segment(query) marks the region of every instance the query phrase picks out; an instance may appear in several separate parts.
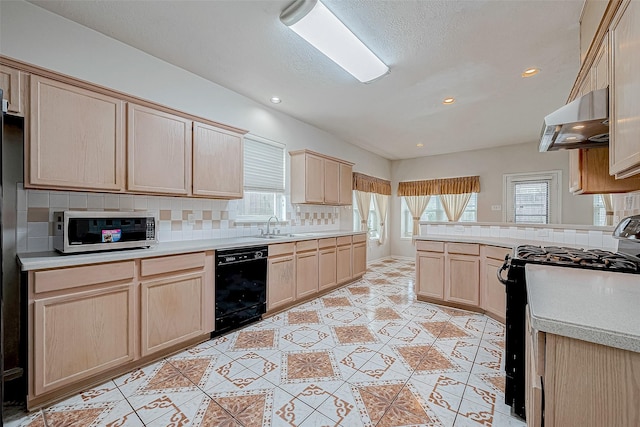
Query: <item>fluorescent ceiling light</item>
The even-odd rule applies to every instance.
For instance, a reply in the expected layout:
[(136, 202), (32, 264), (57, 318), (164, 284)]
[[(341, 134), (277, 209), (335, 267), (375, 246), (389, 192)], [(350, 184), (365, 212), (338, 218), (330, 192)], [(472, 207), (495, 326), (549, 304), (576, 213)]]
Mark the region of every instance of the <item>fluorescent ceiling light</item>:
[(319, 0), (296, 0), (283, 11), (280, 16), (281, 21), (313, 46), (363, 83), (372, 81), (388, 73), (390, 69), (374, 54), (334, 15)]

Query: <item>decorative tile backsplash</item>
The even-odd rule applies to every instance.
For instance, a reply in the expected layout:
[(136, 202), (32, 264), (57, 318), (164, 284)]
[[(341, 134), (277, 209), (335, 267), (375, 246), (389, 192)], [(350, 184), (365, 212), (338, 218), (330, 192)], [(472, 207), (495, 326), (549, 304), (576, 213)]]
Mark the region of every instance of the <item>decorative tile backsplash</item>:
[[(17, 253), (53, 250), (54, 218), (53, 212), (64, 210), (147, 211), (158, 219), (157, 229), (159, 242), (237, 237), (259, 235), (261, 229), (266, 229), (266, 222), (250, 222), (238, 220), (238, 201), (175, 197), (75, 192), (26, 190), (18, 183), (17, 192)], [(341, 229), (340, 216), (344, 216), (344, 226), (351, 226), (350, 209), (342, 207), (306, 205), (291, 205), (287, 196), (286, 205), (286, 218), (279, 218), (278, 228), (281, 233), (337, 231)]]
[(547, 228), (541, 226), (490, 225), (464, 224), (420, 224), (421, 235), (453, 235), (475, 237), (486, 237), (516, 239), (537, 242), (541, 245), (558, 245), (599, 248), (611, 251), (617, 251), (617, 240), (612, 237), (610, 231), (596, 230), (588, 230), (585, 226), (579, 229), (565, 228)]

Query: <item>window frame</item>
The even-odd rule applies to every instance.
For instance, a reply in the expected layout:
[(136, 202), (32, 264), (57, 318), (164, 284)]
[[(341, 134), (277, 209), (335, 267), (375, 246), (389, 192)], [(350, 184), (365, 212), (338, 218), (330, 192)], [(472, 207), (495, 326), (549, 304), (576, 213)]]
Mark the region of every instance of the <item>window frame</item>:
[[(516, 224), (515, 219), (515, 194), (512, 192), (515, 187), (515, 183), (522, 183), (540, 181), (549, 181), (549, 193), (547, 197), (548, 205), (548, 222), (545, 224), (560, 224), (562, 217), (562, 193), (561, 189), (562, 181), (562, 170), (554, 170), (549, 171), (522, 173), (503, 174), (503, 207), (502, 218), (503, 222)], [(519, 224), (535, 224), (533, 223), (516, 223)]]

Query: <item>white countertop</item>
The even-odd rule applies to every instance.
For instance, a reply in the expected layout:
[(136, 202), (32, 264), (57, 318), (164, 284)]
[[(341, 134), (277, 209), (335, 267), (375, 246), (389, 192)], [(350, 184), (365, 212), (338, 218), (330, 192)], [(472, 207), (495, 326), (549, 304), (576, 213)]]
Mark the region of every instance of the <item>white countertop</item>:
[(537, 330), (640, 353), (640, 274), (618, 273), (563, 267), (555, 267), (532, 264), (525, 265), (528, 301), (532, 327)]
[(363, 234), (364, 232), (335, 231), (333, 232), (297, 233), (293, 236), (281, 237), (269, 239), (257, 237), (242, 237), (223, 239), (210, 239), (181, 241), (160, 243), (154, 247), (128, 250), (120, 250), (108, 252), (100, 252), (72, 255), (63, 255), (55, 251), (17, 254), (22, 271), (36, 270), (83, 265), (143, 258), (162, 256), (201, 251), (230, 249), (244, 247), (259, 246), (315, 239)]
[(536, 240), (516, 239), (504, 237), (475, 236), (453, 235), (435, 235), (416, 236), (414, 240), (451, 242), (464, 243), (475, 243), (514, 249), (518, 246), (524, 245), (528, 245), (552, 247), (554, 246), (559, 247), (570, 247), (586, 249), (602, 249), (602, 246), (594, 246), (573, 244), (569, 244), (553, 242)]

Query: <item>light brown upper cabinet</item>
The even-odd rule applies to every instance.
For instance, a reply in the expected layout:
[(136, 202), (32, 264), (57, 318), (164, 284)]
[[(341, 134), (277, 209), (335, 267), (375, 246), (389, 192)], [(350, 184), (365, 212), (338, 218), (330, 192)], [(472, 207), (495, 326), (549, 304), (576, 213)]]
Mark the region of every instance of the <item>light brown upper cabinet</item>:
[(289, 152), (291, 159), (291, 201), (295, 204), (312, 204), (351, 205), (351, 171), (353, 164), (345, 161), (307, 150)]
[(193, 195), (198, 196), (221, 198), (243, 198), (243, 135), (200, 123), (195, 121), (193, 139)]
[(621, 4), (614, 17), (609, 28), (610, 48), (611, 55), (610, 62), (610, 145), (610, 165), (609, 172), (619, 178), (624, 178), (640, 173), (640, 56), (638, 48), (640, 41), (640, 2), (627, 0)]
[(137, 192), (186, 195), (190, 193), (191, 187), (192, 121), (181, 117), (150, 108), (130, 103), (128, 107), (127, 139), (128, 151), (128, 175), (127, 186), (128, 190)]
[(339, 205), (351, 205), (353, 199), (352, 194), (352, 177), (353, 175), (352, 170), (353, 168), (351, 164), (344, 163), (340, 163), (340, 186)]
[(2, 88), (4, 92), (3, 97), (8, 100), (8, 108), (7, 113), (13, 115), (24, 116), (24, 108), (26, 80), (28, 78), (26, 74), (16, 69), (2, 65), (0, 65), (0, 88)]
[(26, 179), (25, 187), (80, 189), (99, 191), (120, 191), (124, 189), (124, 102), (115, 98), (42, 77), (31, 75), (29, 115), (30, 129), (30, 137), (26, 139), (27, 158), (25, 175)]

